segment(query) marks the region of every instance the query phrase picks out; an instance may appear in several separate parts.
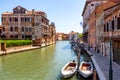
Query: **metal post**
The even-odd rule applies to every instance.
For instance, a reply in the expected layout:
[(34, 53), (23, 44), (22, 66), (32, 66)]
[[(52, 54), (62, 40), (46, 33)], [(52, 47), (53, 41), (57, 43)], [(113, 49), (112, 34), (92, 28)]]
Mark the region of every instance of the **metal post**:
[(110, 37), (110, 61), (109, 74), (109, 80), (113, 80), (113, 76), (112, 63), (112, 39)]
[[(109, 28), (111, 29), (109, 29), (109, 33), (110, 39), (109, 37), (110, 41), (110, 61), (109, 64), (110, 62), (109, 71), (109, 80), (113, 80), (113, 76), (112, 63), (112, 32), (113, 30), (111, 24)], [(110, 23), (111, 23), (111, 22), (110, 21)]]

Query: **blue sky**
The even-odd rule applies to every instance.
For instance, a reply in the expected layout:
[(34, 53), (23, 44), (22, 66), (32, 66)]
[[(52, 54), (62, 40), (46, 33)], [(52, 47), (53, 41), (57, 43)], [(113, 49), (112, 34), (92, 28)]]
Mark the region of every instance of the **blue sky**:
[[(67, 33), (71, 32), (72, 30), (77, 32), (82, 33), (82, 26), (80, 26), (80, 22), (82, 22), (82, 17), (81, 15), (84, 7), (85, 1), (86, 0), (1, 0), (0, 5), (0, 13), (1, 14), (4, 12), (12, 12), (13, 8), (15, 8), (17, 6), (21, 6), (27, 9), (28, 10), (32, 10), (32, 9), (43, 11), (47, 14), (47, 16), (50, 21), (51, 22), (55, 22), (56, 27), (56, 31), (58, 32), (62, 32)], [(0, 15), (0, 17), (2, 16)], [(0, 21), (1, 23), (1, 19)]]

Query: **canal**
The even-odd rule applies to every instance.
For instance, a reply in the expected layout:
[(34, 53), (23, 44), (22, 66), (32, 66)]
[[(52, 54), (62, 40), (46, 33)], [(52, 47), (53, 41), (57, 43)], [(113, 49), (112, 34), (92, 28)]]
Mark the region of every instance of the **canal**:
[[(61, 76), (60, 71), (63, 66), (69, 61), (76, 60), (76, 54), (71, 49), (71, 47), (68, 41), (57, 41), (56, 44), (46, 47), (39, 49), (33, 50), (22, 52), (16, 54), (12, 54), (4, 56), (0, 56), (0, 80), (85, 80), (83, 79), (78, 79), (75, 74), (73, 77), (72, 77), (68, 79), (65, 79)], [(89, 59), (87, 56), (85, 59), (84, 55), (81, 54), (81, 56), (80, 60)]]

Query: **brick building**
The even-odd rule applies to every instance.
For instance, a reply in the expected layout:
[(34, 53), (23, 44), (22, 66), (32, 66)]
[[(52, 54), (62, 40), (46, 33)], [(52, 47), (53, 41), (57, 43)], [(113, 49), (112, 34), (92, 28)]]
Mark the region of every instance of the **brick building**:
[[(110, 53), (108, 52), (110, 49), (109, 41), (109, 37), (110, 33), (109, 35), (110, 29), (112, 29), (112, 41), (113, 45), (112, 43), (113, 53), (113, 60), (119, 64), (120, 64), (120, 4), (116, 4), (116, 5), (106, 9), (105, 12), (109, 15), (105, 16), (104, 21), (105, 21), (104, 24), (104, 35), (105, 33), (104, 38), (105, 47), (106, 51), (105, 49), (106, 54)], [(107, 13), (110, 12), (111, 11), (111, 13)], [(107, 48), (108, 46), (108, 50)]]
[(104, 31), (104, 18), (107, 14), (103, 11), (106, 9), (112, 6), (116, 5), (116, 3), (110, 1), (105, 3), (104, 4), (97, 7), (96, 10), (96, 24), (95, 22), (96, 26), (96, 45), (97, 51), (98, 51), (104, 55), (105, 54), (105, 50), (104, 46), (105, 46), (103, 39)]
[(88, 41), (89, 46), (95, 49), (96, 47), (96, 10), (94, 10), (91, 14), (89, 20), (89, 43)]
[(91, 13), (93, 12), (96, 7), (102, 4), (107, 2), (107, 0), (86, 0), (86, 2), (82, 13), (83, 19), (83, 40), (85, 45), (87, 45), (91, 46), (88, 44), (90, 39), (88, 38), (90, 38), (89, 33), (89, 29), (90, 25), (89, 27), (89, 21)]
[(120, 0), (107, 0), (109, 1), (116, 2), (116, 3), (120, 3)]
[(3, 27), (1, 35), (2, 39), (35, 39), (47, 37), (49, 36), (49, 19), (48, 21), (47, 16), (45, 12), (40, 11), (36, 11), (32, 10), (30, 11), (20, 6), (18, 6), (14, 8), (13, 11), (14, 12), (4, 12), (2, 15), (2, 25)]

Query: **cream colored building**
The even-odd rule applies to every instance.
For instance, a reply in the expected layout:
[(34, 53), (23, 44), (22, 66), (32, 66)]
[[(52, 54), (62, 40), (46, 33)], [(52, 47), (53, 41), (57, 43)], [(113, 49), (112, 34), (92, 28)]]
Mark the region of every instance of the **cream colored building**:
[(13, 11), (14, 12), (4, 12), (2, 15), (2, 27), (3, 25), (2, 34), (1, 32), (2, 39), (37, 39), (47, 37), (49, 36), (49, 19), (48, 21), (47, 16), (45, 12), (32, 10), (30, 11), (20, 6), (18, 6), (14, 8)]

